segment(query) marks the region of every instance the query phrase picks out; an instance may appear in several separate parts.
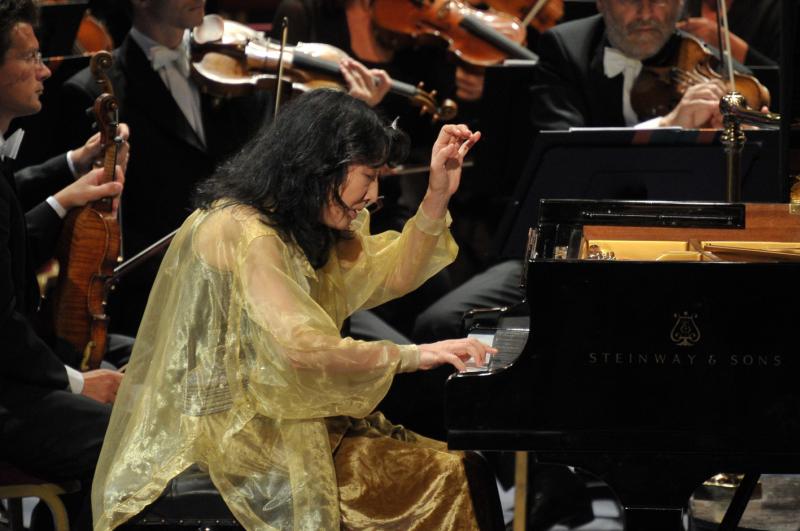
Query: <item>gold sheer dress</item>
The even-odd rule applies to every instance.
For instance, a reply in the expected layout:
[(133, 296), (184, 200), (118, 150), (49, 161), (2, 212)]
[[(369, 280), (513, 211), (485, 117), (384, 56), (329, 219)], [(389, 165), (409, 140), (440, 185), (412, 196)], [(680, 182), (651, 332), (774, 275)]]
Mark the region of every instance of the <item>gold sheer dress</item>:
[(339, 336), (344, 319), (358, 309), (372, 307), (411, 291), (454, 259), (457, 249), (444, 219), (432, 220), (420, 209), (401, 231), (369, 235), (369, 215), (363, 210), (351, 226), (355, 237), (338, 243), (324, 268), (314, 270), (298, 247), (282, 240), (251, 207), (218, 206), (208, 211), (195, 211), (177, 233), (161, 265), (138, 333), (130, 364), (116, 400), (94, 481), (92, 499), (96, 530), (114, 529), (156, 500), (171, 479), (195, 462), (207, 471), (236, 518), (248, 529), (470, 529), (476, 526), (460, 454), (446, 451), (444, 444), (424, 438), (391, 424), (372, 410), (384, 396), (396, 372), (415, 370), (419, 361), (418, 347), (385, 341), (365, 342)]

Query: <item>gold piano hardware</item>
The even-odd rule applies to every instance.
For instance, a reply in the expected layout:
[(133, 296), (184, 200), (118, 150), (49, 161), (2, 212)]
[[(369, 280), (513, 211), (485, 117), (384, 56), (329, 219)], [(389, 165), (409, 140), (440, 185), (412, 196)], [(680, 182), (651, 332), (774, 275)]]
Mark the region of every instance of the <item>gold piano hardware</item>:
[(796, 175), (792, 175), (789, 180), (793, 183), (790, 190), (790, 212), (795, 215), (800, 215), (800, 174)]
[(588, 250), (585, 258), (592, 260), (615, 260), (616, 258), (614, 251), (604, 251), (599, 245), (595, 244), (588, 245)]
[(792, 214), (789, 204), (747, 204), (746, 209), (745, 229), (674, 228), (668, 227), (583, 226), (583, 238), (579, 254), (580, 259), (595, 259), (599, 256), (613, 256), (616, 261), (721, 261), (744, 262), (800, 262), (800, 217)]
[(584, 242), (585, 252), (581, 252), (581, 258), (589, 260), (624, 260), (647, 261), (725, 261), (748, 262), (766, 262), (783, 261), (800, 262), (800, 242), (781, 242), (711, 241), (694, 243), (690, 240), (684, 241), (635, 241), (613, 240), (593, 240)]

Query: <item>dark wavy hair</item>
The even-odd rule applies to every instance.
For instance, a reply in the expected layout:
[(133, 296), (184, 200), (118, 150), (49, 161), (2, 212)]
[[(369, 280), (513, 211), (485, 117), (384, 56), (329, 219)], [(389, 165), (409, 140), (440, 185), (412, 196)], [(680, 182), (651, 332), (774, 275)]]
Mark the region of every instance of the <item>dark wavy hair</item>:
[(11, 45), (11, 31), (17, 23), (27, 23), (35, 27), (38, 23), (39, 10), (33, 0), (2, 0), (0, 3), (0, 65), (4, 64), (5, 56)]
[(408, 155), (409, 139), (405, 133), (389, 125), (365, 103), (339, 91), (320, 89), (295, 97), (281, 109), (273, 123), (262, 127), (240, 152), (223, 164), (212, 177), (199, 185), (195, 195), (195, 206), (206, 209), (220, 199), (224, 205), (237, 204), (248, 205), (263, 213), (265, 222), (275, 229), (285, 240), (295, 242), (303, 251), (314, 268), (320, 268), (326, 263), (332, 246), (338, 239), (350, 237), (350, 232), (327, 228), (321, 221), (322, 211), (331, 197), (346, 208), (339, 194), (340, 186), (344, 183), (349, 165), (359, 164), (377, 168), (386, 164), (394, 167)]

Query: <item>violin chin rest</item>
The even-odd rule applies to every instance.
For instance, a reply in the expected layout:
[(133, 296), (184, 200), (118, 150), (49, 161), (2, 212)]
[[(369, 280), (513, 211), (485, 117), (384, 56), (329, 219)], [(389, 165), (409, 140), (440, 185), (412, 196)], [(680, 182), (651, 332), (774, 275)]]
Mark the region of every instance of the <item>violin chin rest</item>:
[(218, 15), (214, 14), (210, 14), (205, 16), (201, 25), (194, 28), (192, 34), (194, 41), (200, 44), (217, 41), (221, 40), (224, 34), (224, 19)]

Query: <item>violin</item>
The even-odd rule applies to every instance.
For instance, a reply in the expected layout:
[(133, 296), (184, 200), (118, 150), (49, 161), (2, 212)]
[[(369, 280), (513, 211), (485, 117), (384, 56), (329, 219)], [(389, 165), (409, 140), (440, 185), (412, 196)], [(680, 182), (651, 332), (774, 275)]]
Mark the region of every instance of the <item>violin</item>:
[[(107, 297), (116, 264), (121, 260), (121, 234), (117, 217), (113, 214), (112, 197), (95, 201), (83, 207), (71, 210), (65, 220), (56, 253), (59, 264), (59, 278), (53, 296), (53, 322), (56, 336), (66, 340), (73, 348), (82, 353), (81, 370), (97, 369), (105, 354), (107, 345), (108, 316), (105, 311)], [(118, 102), (113, 95), (107, 92), (100, 95), (94, 103), (93, 110), (101, 135), (101, 143), (104, 149), (103, 164), (103, 182), (114, 181), (117, 152), (120, 140), (117, 135)], [(96, 76), (104, 76), (112, 60), (109, 52), (101, 52), (92, 57), (91, 67)], [(106, 76), (102, 81), (110, 86)]]
[(532, 60), (538, 60), (537, 56), (523, 45), (526, 37), (526, 29), (518, 19), (505, 13), (478, 10), (458, 0), (374, 0), (372, 4), (372, 16), (374, 24), (384, 30), (417, 38), (427, 35), (443, 39), (447, 42), (449, 50), (455, 54), (459, 59), (472, 66), (483, 67), (498, 64), (508, 58)]
[(537, 31), (541, 33), (555, 26), (564, 14), (564, 0), (469, 0), (472, 5), (486, 4), (494, 10), (512, 15), (520, 19), (524, 24), (525, 20), (530, 19), (529, 25)]
[[(686, 89), (692, 85), (709, 82), (726, 82), (715, 68), (718, 62), (717, 58), (705, 43), (689, 33), (678, 32), (682, 39), (673, 63), (667, 66), (650, 67), (646, 65), (633, 85), (630, 96), (632, 107), (641, 120), (665, 115), (677, 105)], [(750, 109), (760, 110), (769, 106), (770, 100), (769, 90), (752, 75), (734, 72), (735, 90), (743, 95)]]
[[(344, 88), (344, 79), (340, 71), (339, 62), (348, 56), (336, 47), (319, 43), (300, 43), (282, 48), (278, 43), (242, 24), (223, 19), (216, 15), (208, 15), (201, 26), (193, 30), (191, 43), (193, 77), (204, 91), (220, 97), (244, 95), (259, 89), (272, 90), (275, 84), (275, 75), (281, 55), (284, 67), (284, 79), (291, 82), (294, 90), (305, 91), (321, 88)], [(406, 98), (424, 114), (430, 114), (433, 120), (450, 120), (457, 114), (457, 105), (451, 99), (445, 99), (441, 104), (437, 102), (435, 90), (426, 93), (422, 83), (416, 86), (392, 79), (389, 91)]]

